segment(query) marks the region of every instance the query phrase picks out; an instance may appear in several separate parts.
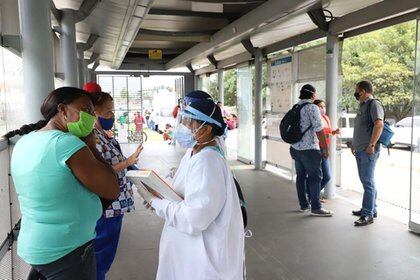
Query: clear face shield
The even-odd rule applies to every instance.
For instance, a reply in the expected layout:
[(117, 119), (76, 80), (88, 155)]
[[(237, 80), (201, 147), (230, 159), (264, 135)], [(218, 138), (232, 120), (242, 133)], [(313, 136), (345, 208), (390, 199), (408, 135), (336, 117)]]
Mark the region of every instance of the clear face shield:
[[(188, 106), (180, 112), (180, 123), (175, 130), (174, 137), (180, 145), (187, 148), (192, 147), (196, 145), (203, 145), (208, 143), (214, 140), (214, 137), (207, 141), (202, 142), (202, 136), (204, 135), (199, 135), (199, 132), (204, 125), (209, 124), (214, 124), (218, 126), (222, 127), (221, 123), (214, 119), (212, 117), (216, 109), (216, 104), (210, 116), (208, 116), (192, 107)], [(194, 122), (201, 124), (197, 127), (197, 125), (194, 125)]]
[(194, 130), (193, 125), (193, 121), (203, 122), (202, 123), (200, 127), (201, 128), (204, 124), (208, 123), (218, 125), (216, 126), (222, 127), (222, 124), (216, 120), (211, 117), (214, 115), (216, 109), (216, 105), (215, 105), (209, 117), (205, 114), (190, 106), (188, 106), (183, 110), (181, 112), (181, 123), (192, 130)]

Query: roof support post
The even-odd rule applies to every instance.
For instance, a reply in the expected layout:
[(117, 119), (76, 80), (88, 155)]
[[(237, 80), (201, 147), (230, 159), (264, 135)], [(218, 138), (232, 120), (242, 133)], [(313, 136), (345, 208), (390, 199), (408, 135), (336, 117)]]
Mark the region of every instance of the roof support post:
[(255, 100), (254, 104), (255, 116), (255, 152), (254, 156), (255, 160), (255, 166), (254, 164), (256, 170), (262, 170), (262, 66), (264, 58), (263, 54), (261, 49), (256, 49), (255, 54)]
[(78, 87), (79, 85), (78, 81), (77, 58), (76, 42), (75, 19), (75, 10), (65, 9), (62, 12), (61, 28), (62, 28), (61, 40), (62, 61), (63, 59), (64, 85), (67, 86)]
[(21, 22), (22, 46), (23, 72), (23, 84), (25, 99), (25, 107), (23, 110), (25, 113), (25, 122), (35, 122), (43, 118), (39, 109), (48, 93), (55, 89), (54, 88), (53, 37), (52, 39), (50, 12), (50, 0), (40, 0), (36, 1), (30, 0), (19, 0), (19, 15)]
[(78, 72), (78, 77), (79, 87), (82, 88), (86, 81), (85, 82), (86, 74), (86, 65), (84, 57), (84, 43), (78, 43), (76, 44), (77, 48), (77, 52)]
[[(333, 127), (337, 127), (338, 123), (338, 99), (339, 59), (339, 39), (337, 35), (333, 35), (329, 33), (327, 36), (326, 57), (326, 102), (328, 113), (331, 123)], [(336, 145), (336, 137), (331, 137), (331, 144), (329, 147), (329, 154), (331, 173), (331, 179), (325, 188), (325, 192), (326, 198), (331, 199), (335, 196), (335, 185), (336, 177), (335, 179), (336, 169), (337, 156)]]
[(218, 101), (222, 103), (224, 103), (224, 69), (218, 69), (217, 73), (218, 75)]

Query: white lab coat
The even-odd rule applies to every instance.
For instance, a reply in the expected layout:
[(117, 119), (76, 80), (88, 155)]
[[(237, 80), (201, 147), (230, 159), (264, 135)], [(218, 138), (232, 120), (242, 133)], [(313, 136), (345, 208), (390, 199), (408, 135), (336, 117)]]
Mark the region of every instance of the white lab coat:
[(157, 275), (157, 280), (200, 280), (204, 279), (237, 280), (243, 279), (244, 245), (244, 229), (239, 200), (232, 175), (226, 161), (218, 151), (208, 147), (191, 157), (191, 149), (188, 149), (180, 164), (173, 182), (174, 189), (185, 198), (182, 202), (173, 202), (157, 199), (153, 200), (152, 205), (158, 215), (166, 220), (161, 237), (159, 255), (159, 265)]

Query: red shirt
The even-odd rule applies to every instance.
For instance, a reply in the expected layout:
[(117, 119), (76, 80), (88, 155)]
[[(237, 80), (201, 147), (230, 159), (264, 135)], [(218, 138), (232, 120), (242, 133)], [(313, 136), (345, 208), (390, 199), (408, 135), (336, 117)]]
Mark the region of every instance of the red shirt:
[(144, 120), (143, 116), (139, 115), (136, 115), (135, 119), (134, 117), (134, 122), (136, 127), (136, 131), (140, 131), (142, 130), (142, 126), (145, 121)]
[(321, 118), (322, 121), (324, 126), (324, 132), (326, 136), (326, 139), (327, 147), (325, 147), (320, 142), (320, 147), (323, 148), (328, 148), (329, 145), (331, 144), (331, 140), (332, 132), (333, 131), (331, 127), (331, 123), (329, 117), (326, 115), (322, 115)]

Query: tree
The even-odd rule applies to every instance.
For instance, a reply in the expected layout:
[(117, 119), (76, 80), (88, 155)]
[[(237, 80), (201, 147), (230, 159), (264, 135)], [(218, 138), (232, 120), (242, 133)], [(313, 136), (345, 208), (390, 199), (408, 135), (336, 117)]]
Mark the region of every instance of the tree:
[(354, 98), (355, 85), (358, 81), (366, 79), (371, 81), (374, 87), (374, 95), (382, 101), (386, 109), (387, 117), (392, 117), (399, 120), (410, 115), (413, 97), (413, 83), (415, 48), (415, 22), (408, 22), (345, 40), (343, 48), (342, 61), (343, 73), (344, 77), (343, 84), (343, 94), (341, 102), (342, 107), (348, 111), (353, 112), (357, 110), (357, 103)]

